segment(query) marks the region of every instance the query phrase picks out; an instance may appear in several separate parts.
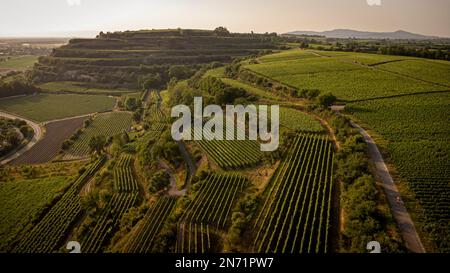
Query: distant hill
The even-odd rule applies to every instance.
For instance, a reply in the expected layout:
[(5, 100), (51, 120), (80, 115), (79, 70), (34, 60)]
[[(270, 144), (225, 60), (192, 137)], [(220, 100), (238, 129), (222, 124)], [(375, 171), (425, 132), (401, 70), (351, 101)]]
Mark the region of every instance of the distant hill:
[(399, 39), (420, 40), (433, 39), (437, 39), (440, 37), (432, 36), (428, 36), (417, 34), (412, 33), (400, 30), (393, 32), (373, 32), (359, 31), (347, 29), (336, 29), (334, 30), (321, 32), (309, 31), (294, 31), (285, 34), (296, 35), (323, 36), (330, 38), (343, 38), (372, 39)]

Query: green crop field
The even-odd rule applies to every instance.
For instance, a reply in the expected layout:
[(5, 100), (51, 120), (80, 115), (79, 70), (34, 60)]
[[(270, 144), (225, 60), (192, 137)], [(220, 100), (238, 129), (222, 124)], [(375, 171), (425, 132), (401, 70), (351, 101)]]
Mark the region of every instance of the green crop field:
[(128, 243), (127, 243), (125, 251), (128, 253), (150, 253), (152, 249), (153, 243), (155, 240), (164, 223), (172, 211), (176, 203), (176, 199), (172, 197), (160, 197), (152, 206), (147, 212), (143, 219), (138, 225), (135, 236), (134, 235)]
[(406, 179), (425, 211), (429, 221), (427, 229), (430, 235), (443, 250), (450, 241), (448, 230), (450, 218), (450, 213), (448, 209), (450, 205), (450, 143), (448, 139), (450, 132), (450, 93), (425, 94), (355, 103), (349, 105), (348, 111), (381, 135), (388, 141), (387, 147), (397, 169), (402, 177)]
[(89, 153), (89, 142), (92, 137), (102, 135), (106, 137), (113, 136), (124, 131), (129, 131), (131, 126), (131, 114), (127, 112), (111, 112), (113, 113), (100, 114), (95, 117), (91, 125), (85, 129), (69, 150), (64, 156), (64, 159), (70, 159), (87, 156)]
[(295, 49), (293, 50), (285, 51), (278, 53), (273, 54), (264, 56), (258, 59), (260, 62), (265, 63), (271, 62), (286, 61), (290, 60), (305, 59), (315, 58), (319, 57), (312, 51), (310, 51)]
[(246, 179), (237, 175), (225, 174), (211, 174), (206, 178), (200, 182), (198, 192), (194, 199), (189, 205), (181, 217), (179, 225), (179, 233), (177, 243), (177, 252), (200, 253), (211, 252), (212, 238), (212, 230), (223, 229), (225, 228), (231, 216), (233, 206), (239, 195), (243, 190), (248, 182)]
[(320, 124), (321, 123), (312, 117), (312, 116), (291, 108), (281, 107), (280, 110), (280, 125), (295, 131), (302, 132), (325, 132), (324, 127)]
[(6, 111), (26, 117), (40, 122), (87, 114), (90, 113), (107, 111), (112, 109), (115, 103), (115, 99), (105, 96), (82, 95), (72, 94), (37, 94), (39, 95), (34, 95), (4, 99), (0, 100), (0, 110)]
[(409, 76), (418, 79), (447, 86), (447, 89), (450, 89), (450, 66), (449, 62), (430, 60), (425, 60), (416, 59), (412, 60), (406, 60), (402, 61), (383, 64), (376, 67), (380, 69)]
[(30, 68), (37, 62), (38, 58), (38, 56), (26, 55), (24, 56), (13, 56), (8, 60), (0, 62), (0, 68), (6, 68), (14, 70), (20, 70)]
[[(444, 62), (393, 56), (387, 56), (371, 54), (340, 52), (330, 52), (314, 51), (323, 56), (316, 58), (305, 58), (301, 57), (295, 58), (296, 54), (302, 56), (306, 51), (296, 50), (287, 55), (291, 57), (282, 58), (281, 53), (268, 56), (279, 56), (270, 62), (259, 64), (248, 65), (244, 67), (264, 76), (300, 89), (317, 89), (323, 93), (330, 92), (339, 98), (347, 101), (362, 100), (415, 93), (445, 90), (449, 90), (447, 77), (450, 65)], [(375, 66), (364, 66), (359, 64), (373, 65), (380, 64)], [(408, 69), (413, 65), (415, 69)]]
[(276, 61), (267, 63), (257, 64), (245, 66), (247, 68), (260, 74), (266, 75), (270, 75), (270, 78), (277, 79), (284, 76), (289, 75), (295, 77), (296, 75), (307, 74), (322, 73), (336, 71), (348, 71), (362, 69), (364, 68), (360, 66), (349, 62), (344, 62), (341, 60), (334, 58), (325, 58), (321, 58), (307, 59), (293, 59), (286, 61)]
[(49, 82), (38, 85), (43, 91), (48, 92), (65, 92), (85, 94), (86, 93), (90, 94), (107, 95), (114, 95), (116, 96), (129, 93), (136, 92), (136, 90), (131, 90), (122, 88), (116, 89), (99, 88), (86, 86), (86, 83), (65, 81), (61, 82)]
[(66, 187), (69, 185), (70, 181), (67, 177), (56, 176), (47, 178), (6, 182), (0, 183), (0, 212), (0, 216), (2, 220), (0, 226), (0, 252), (4, 252), (11, 240), (20, 235), (24, 228), (40, 214), (46, 205), (50, 204), (55, 197)]
[(263, 205), (255, 220), (254, 229), (254, 251), (270, 253), (323, 253), (328, 251), (328, 242), (330, 219), (333, 156), (331, 142), (322, 136), (298, 135), (288, 156), (280, 165), (272, 178), (271, 184), (267, 187)]
[(103, 164), (107, 158), (103, 157), (89, 166), (73, 183), (70, 187), (56, 203), (51, 208), (39, 222), (34, 225), (30, 232), (24, 235), (14, 249), (13, 252), (20, 253), (49, 253), (57, 251), (62, 238), (66, 235), (68, 231), (81, 212), (81, 198), (79, 194), (82, 187), (97, 171)]
[[(255, 140), (229, 140), (224, 141), (220, 140), (205, 140), (195, 141), (222, 169), (233, 169), (252, 166), (257, 164), (261, 161), (262, 153), (260, 149), (260, 144)], [(227, 131), (232, 129), (227, 126)]]

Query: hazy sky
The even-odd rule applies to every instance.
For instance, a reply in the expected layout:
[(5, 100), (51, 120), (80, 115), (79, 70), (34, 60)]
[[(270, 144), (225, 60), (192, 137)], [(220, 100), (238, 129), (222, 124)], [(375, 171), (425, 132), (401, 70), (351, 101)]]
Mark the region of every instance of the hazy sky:
[[(192, 28), (211, 29), (217, 26), (225, 26), (234, 32), (276, 32), (280, 33), (297, 30), (314, 30), (318, 31), (342, 28), (376, 31), (394, 31), (399, 29), (424, 34), (450, 37), (450, 0), (168, 0), (159, 1), (153, 0), (0, 0), (0, 36), (53, 36), (76, 35), (106, 31), (134, 29), (169, 28)], [(370, 7), (368, 2), (376, 3)], [(376, 4), (381, 1), (381, 5)]]

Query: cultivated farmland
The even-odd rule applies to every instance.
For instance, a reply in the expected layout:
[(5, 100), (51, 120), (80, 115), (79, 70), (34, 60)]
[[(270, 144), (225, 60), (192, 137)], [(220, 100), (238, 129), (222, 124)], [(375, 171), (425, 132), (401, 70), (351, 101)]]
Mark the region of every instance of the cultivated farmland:
[(94, 119), (91, 125), (83, 130), (82, 134), (77, 139), (63, 158), (66, 159), (70, 159), (87, 156), (89, 153), (89, 143), (90, 139), (94, 136), (98, 136), (102, 135), (106, 137), (113, 136), (124, 131), (129, 131), (131, 126), (131, 114), (127, 112), (111, 112), (113, 113), (98, 114)]
[(388, 141), (387, 147), (397, 169), (402, 177), (406, 179), (426, 213), (428, 222), (426, 227), (430, 235), (442, 250), (448, 249), (448, 243), (450, 239), (448, 232), (448, 227), (450, 219), (450, 172), (450, 145), (448, 139), (450, 132), (450, 93), (438, 93), (434, 94), (425, 94), (356, 103), (351, 104), (348, 110), (354, 115), (384, 137)]
[(167, 218), (172, 211), (175, 205), (176, 199), (172, 197), (160, 197), (152, 206), (138, 225), (134, 235), (126, 246), (125, 252), (130, 253), (148, 253), (152, 251), (153, 243)]
[(0, 252), (9, 251), (8, 247), (10, 246), (13, 240), (19, 236), (24, 236), (23, 231), (28, 227), (31, 222), (36, 220), (45, 207), (49, 204), (70, 184), (71, 180), (63, 176), (54, 176), (46, 178), (29, 179), (17, 181), (4, 182), (0, 183), (0, 198), (3, 202), (0, 202), (0, 216), (2, 220), (0, 223)]
[[(403, 57), (389, 56), (382, 56), (367, 54), (328, 52), (318, 52), (322, 57), (315, 58), (298, 58), (290, 57), (287, 61), (281, 57), (267, 63), (248, 65), (244, 67), (269, 78), (294, 87), (300, 90), (305, 89), (317, 89), (323, 93), (330, 92), (339, 98), (348, 101), (363, 100), (408, 94), (442, 90), (449, 90), (443, 84), (442, 80), (436, 80), (447, 71), (442, 62), (422, 61), (411, 61)], [(427, 67), (433, 67), (433, 72), (426, 72), (425, 77), (416, 72), (402, 72), (403, 62), (417, 62), (416, 69), (427, 71)], [(396, 60), (398, 62), (382, 63)], [(360, 65), (365, 63), (373, 66)], [(323, 57), (328, 54), (333, 57)], [(381, 65), (373, 67), (376, 63)], [(294, 57), (297, 53), (291, 53)], [(433, 84), (439, 81), (440, 84)], [(427, 76), (432, 74), (437, 76)]]
[(29, 150), (16, 159), (10, 163), (15, 165), (22, 164), (35, 164), (44, 163), (52, 160), (58, 153), (61, 149), (62, 143), (71, 136), (72, 136), (75, 131), (83, 126), (83, 122), (88, 117), (77, 117), (79, 118), (68, 119), (47, 123), (45, 126), (45, 133), (43, 138), (38, 142)]
[(79, 193), (83, 185), (91, 179), (106, 160), (106, 157), (102, 157), (93, 163), (81, 174), (64, 194), (51, 208), (39, 222), (26, 234), (19, 241), (13, 252), (26, 253), (50, 253), (56, 251), (58, 247), (63, 241), (68, 231), (74, 222), (81, 213), (81, 200)]
[(328, 251), (328, 241), (330, 225), (330, 218), (332, 183), (332, 165), (333, 158), (331, 142), (325, 136), (301, 135), (296, 138), (290, 153), (287, 158), (283, 161), (272, 178), (271, 184), (266, 190), (264, 203), (255, 221), (254, 227), (255, 231), (254, 251), (273, 253), (323, 253)]
[(38, 95), (33, 95), (0, 100), (0, 110), (20, 115), (39, 122), (59, 119), (92, 113), (108, 111), (112, 109), (115, 103), (115, 99), (105, 96), (82, 95), (70, 94), (36, 94)]
[(205, 178), (201, 183), (193, 201), (189, 205), (180, 219), (179, 228), (179, 233), (177, 243), (177, 252), (199, 253), (212, 251), (212, 236), (213, 231), (220, 230), (225, 228), (230, 218), (233, 205), (248, 183), (246, 179), (238, 175), (228, 174), (212, 174)]

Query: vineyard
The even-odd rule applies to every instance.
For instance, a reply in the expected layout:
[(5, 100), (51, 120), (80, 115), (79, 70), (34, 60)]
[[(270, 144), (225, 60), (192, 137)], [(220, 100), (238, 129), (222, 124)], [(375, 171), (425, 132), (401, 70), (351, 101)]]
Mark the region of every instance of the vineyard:
[(323, 253), (328, 251), (328, 234), (330, 227), (330, 212), (331, 206), (333, 157), (331, 142), (324, 136), (305, 135), (297, 136), (287, 158), (281, 163), (266, 190), (264, 203), (254, 223), (255, 237), (253, 246), (255, 252), (278, 253)]
[(138, 225), (135, 235), (131, 239), (125, 248), (125, 252), (130, 253), (148, 253), (152, 251), (153, 243), (162, 227), (165, 221), (172, 211), (176, 203), (176, 199), (172, 197), (160, 197), (147, 212), (144, 217)]
[[(271, 60), (257, 64), (246, 65), (245, 68), (271, 79), (295, 87), (300, 90), (318, 89), (322, 93), (331, 92), (339, 98), (347, 101), (364, 100), (391, 96), (440, 90), (445, 88), (441, 85), (434, 84), (438, 76), (430, 76), (431, 72), (426, 72), (426, 78), (430, 80), (424, 82), (420, 72), (405, 72), (403, 66), (399, 68), (394, 68), (405, 62), (407, 58), (395, 56), (386, 56), (371, 54), (314, 51), (318, 56), (314, 57), (308, 56), (310, 51), (303, 51), (297, 50), (263, 57), (261, 60)], [(434, 74), (441, 75), (448, 73), (448, 67), (439, 62), (421, 61), (415, 63), (415, 70), (426, 71), (430, 66)], [(381, 63), (401, 60), (401, 61), (383, 64)], [(410, 74), (406, 81), (404, 74)], [(402, 73), (392, 73), (398, 71)]]
[(114, 184), (115, 190), (122, 192), (138, 192), (139, 190), (138, 182), (136, 180), (133, 175), (133, 170), (131, 162), (132, 162), (132, 156), (128, 155), (122, 155), (118, 160), (115, 166), (114, 171)]
[(89, 155), (89, 142), (92, 137), (102, 135), (107, 137), (116, 135), (124, 131), (129, 131), (131, 126), (131, 114), (124, 112), (111, 112), (113, 113), (100, 114), (95, 117), (92, 123), (89, 127), (85, 128), (83, 132), (73, 144), (63, 158), (66, 160), (71, 159), (82, 157)]
[[(258, 164), (261, 160), (262, 153), (260, 149), (260, 144), (256, 141), (245, 139), (247, 140), (206, 140), (196, 141), (203, 150), (223, 169), (233, 169), (251, 166)], [(226, 130), (232, 130), (230, 126), (226, 126)]]
[(427, 231), (442, 251), (449, 248), (450, 237), (448, 227), (450, 219), (450, 213), (448, 209), (450, 205), (450, 146), (448, 140), (450, 124), (448, 118), (450, 114), (450, 93), (441, 93), (437, 94), (427, 94), (355, 103), (351, 104), (348, 110), (364, 123), (368, 124), (388, 141), (387, 146), (393, 161), (402, 178), (405, 178), (425, 211), (427, 219)]
[(58, 250), (58, 246), (61, 244), (70, 228), (81, 213), (81, 197), (79, 196), (79, 192), (83, 185), (92, 178), (99, 168), (104, 164), (106, 157), (102, 157), (87, 168), (75, 181), (61, 198), (29, 232), (22, 238), (13, 251), (13, 252), (26, 253), (50, 253)]
[(177, 252), (208, 252), (212, 250), (212, 238), (213, 230), (221, 230), (225, 228), (230, 217), (233, 206), (239, 195), (246, 186), (248, 181), (244, 178), (237, 175), (229, 174), (210, 174), (207, 178), (200, 182), (199, 188), (194, 198), (186, 209), (179, 222), (179, 233), (177, 243)]
[(313, 118), (312, 116), (297, 110), (291, 108), (281, 107), (280, 110), (280, 125), (294, 131), (299, 132), (311, 132), (320, 133), (325, 131), (320, 122)]
[(111, 199), (103, 210), (94, 227), (90, 231), (85, 240), (82, 241), (83, 252), (88, 253), (97, 253), (101, 251), (103, 246), (113, 233), (112, 233), (118, 224), (122, 217), (136, 202), (138, 197), (138, 193), (128, 193), (120, 192), (113, 195)]
[(112, 237), (113, 233), (119, 224), (124, 214), (137, 203), (139, 195), (139, 188), (138, 183), (133, 173), (132, 164), (131, 166), (132, 158), (130, 155), (122, 154), (117, 160), (114, 166), (114, 193), (111, 198), (101, 210), (99, 217), (96, 220), (94, 225), (90, 227), (82, 242), (83, 252), (90, 253), (97, 253), (102, 252), (102, 248), (108, 241)]
[(38, 142), (29, 150), (11, 162), (11, 163), (15, 165), (22, 164), (33, 164), (44, 163), (52, 160), (57, 155), (61, 148), (62, 143), (72, 135), (75, 131), (83, 126), (83, 122), (88, 118), (86, 117), (80, 117), (76, 118), (68, 119), (47, 123), (45, 126), (45, 134), (43, 138)]
[(82, 95), (74, 94), (46, 94), (43, 93), (31, 96), (25, 96), (5, 99), (0, 101), (0, 108), (1, 110), (17, 114), (40, 122), (78, 116), (98, 112), (104, 112), (112, 109), (115, 103), (115, 99), (107, 96)]

